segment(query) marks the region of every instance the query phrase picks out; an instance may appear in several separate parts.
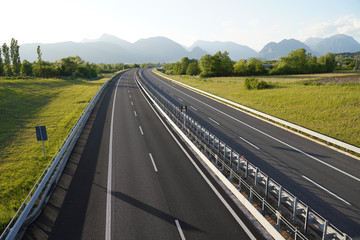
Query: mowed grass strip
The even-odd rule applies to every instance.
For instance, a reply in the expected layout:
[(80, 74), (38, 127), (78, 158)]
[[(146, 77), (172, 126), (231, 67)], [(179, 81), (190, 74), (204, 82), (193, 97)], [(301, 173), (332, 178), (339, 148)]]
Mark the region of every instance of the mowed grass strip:
[[(20, 79), (12, 80), (0, 78), (0, 233), (4, 229), (13, 216), (48, 163), (54, 155), (69, 132), (89, 102), (101, 86), (108, 78), (104, 78), (92, 81), (81, 80), (47, 79)], [(42, 143), (37, 141), (35, 127), (45, 125), (47, 129), (48, 141), (45, 141), (46, 157), (43, 156)]]
[(197, 88), (271, 115), (307, 128), (351, 144), (360, 147), (360, 81), (354, 82), (315, 84), (317, 80), (323, 79), (322, 83), (335, 77), (352, 76), (358, 78), (360, 75), (348, 74), (314, 74), (310, 75), (300, 75), (272, 76), (258, 77), (259, 80), (263, 80), (271, 84), (271, 88), (262, 90), (247, 90), (244, 85), (245, 77), (204, 78), (184, 76), (168, 76), (171, 78)]

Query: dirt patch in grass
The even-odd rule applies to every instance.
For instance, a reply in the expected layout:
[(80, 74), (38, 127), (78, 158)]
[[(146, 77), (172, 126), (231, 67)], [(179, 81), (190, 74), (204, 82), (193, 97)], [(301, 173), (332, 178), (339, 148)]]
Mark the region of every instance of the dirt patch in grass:
[(321, 79), (313, 80), (316, 82), (318, 82), (324, 84), (336, 84), (353, 83), (360, 83), (360, 75), (352, 75), (354, 76), (350, 76), (334, 77), (329, 77)]

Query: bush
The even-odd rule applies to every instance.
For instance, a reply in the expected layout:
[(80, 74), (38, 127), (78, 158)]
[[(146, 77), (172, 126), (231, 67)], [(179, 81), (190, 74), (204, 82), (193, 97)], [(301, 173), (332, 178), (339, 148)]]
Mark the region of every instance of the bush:
[(253, 77), (249, 78), (245, 78), (245, 80), (244, 84), (246, 89), (250, 90), (255, 89), (259, 90), (261, 89), (265, 89), (269, 87), (268, 83), (262, 80), (263, 81), (260, 81), (256, 78)]

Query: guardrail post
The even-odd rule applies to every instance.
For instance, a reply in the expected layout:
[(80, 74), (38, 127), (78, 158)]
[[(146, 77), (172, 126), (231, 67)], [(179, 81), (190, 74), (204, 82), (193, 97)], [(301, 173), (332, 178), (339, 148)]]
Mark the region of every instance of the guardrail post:
[(220, 139), (218, 139), (218, 146), (217, 151), (218, 149), (218, 155), (220, 155)]
[(266, 200), (268, 196), (269, 184), (269, 180), (270, 180), (269, 176), (266, 177), (265, 190), (265, 198)]
[(265, 215), (265, 199), (262, 199), (262, 207), (261, 211), (262, 215)]
[(281, 213), (277, 210), (276, 209), (276, 214), (277, 220), (276, 229), (279, 230), (280, 229), (281, 217)]
[(256, 169), (254, 176), (254, 186), (258, 185), (257, 184), (257, 182), (258, 174), (259, 170), (257, 166)]
[(309, 206), (306, 206), (305, 214), (304, 227), (304, 232), (306, 235), (307, 231), (308, 225), (309, 211), (309, 209), (310, 211)]
[(248, 176), (248, 161), (245, 159), (244, 158), (245, 162), (245, 178), (249, 177)]
[(239, 172), (240, 164), (240, 156), (238, 153), (237, 158), (237, 170), (236, 168), (237, 172)]
[(233, 176), (232, 170), (230, 170), (230, 174), (229, 178), (228, 178), (230, 182), (232, 182)]
[(325, 220), (323, 228), (323, 231), (322, 240), (326, 240), (327, 238), (327, 234), (328, 220)]
[(293, 220), (294, 222), (296, 217), (297, 211), (297, 202), (298, 198), (296, 197), (294, 198), (293, 207)]
[(278, 203), (278, 207), (280, 207), (282, 198), (282, 192), (283, 188), (284, 187), (280, 186), (279, 191)]
[(230, 148), (230, 156), (229, 160), (230, 162), (229, 163), (231, 169), (232, 167), (232, 151), (233, 153), (232, 148)]
[(253, 187), (250, 187), (250, 195), (248, 199), (250, 203), (252, 203), (253, 197)]
[(226, 144), (224, 142), (224, 163), (226, 160)]

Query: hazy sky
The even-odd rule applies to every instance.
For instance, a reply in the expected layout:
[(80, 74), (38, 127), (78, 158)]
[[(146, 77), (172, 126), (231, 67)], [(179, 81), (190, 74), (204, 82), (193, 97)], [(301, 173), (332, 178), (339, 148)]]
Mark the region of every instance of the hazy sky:
[(49, 43), (65, 41), (73, 41), (78, 42), (86, 38), (97, 38), (105, 32), (131, 42), (144, 38), (159, 36), (167, 37), (188, 47), (197, 40), (220, 41), (231, 41), (248, 46), (258, 51), (267, 43), (271, 41), (278, 42), (284, 39), (294, 38), (303, 41), (310, 37), (327, 37), (339, 33), (351, 35), (360, 43), (360, 0), (254, 0), (179, 0), (175, 1), (167, 0), (66, 0), (0, 0), (0, 43), (9, 42), (13, 36), (20, 44), (27, 43)]

